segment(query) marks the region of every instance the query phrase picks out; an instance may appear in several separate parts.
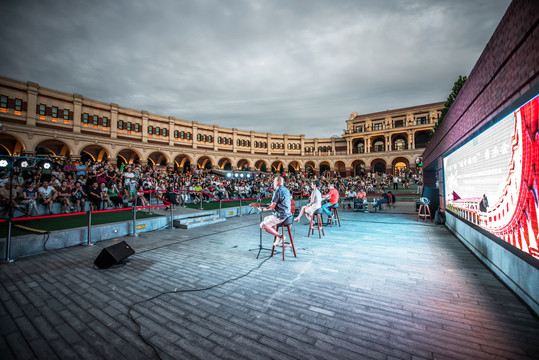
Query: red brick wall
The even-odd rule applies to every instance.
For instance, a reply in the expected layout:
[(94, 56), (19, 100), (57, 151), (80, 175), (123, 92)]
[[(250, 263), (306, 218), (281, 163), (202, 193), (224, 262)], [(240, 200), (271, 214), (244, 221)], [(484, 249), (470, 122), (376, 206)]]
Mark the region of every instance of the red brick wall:
[(423, 159), (426, 186), (435, 186), (434, 174), (439, 169), (441, 156), (459, 146), (472, 133), (478, 129), (538, 82), (539, 58), (539, 31), (538, 27), (539, 17), (539, 0), (514, 0), (503, 17), (470, 74), (453, 105), (427, 147), (424, 152)]

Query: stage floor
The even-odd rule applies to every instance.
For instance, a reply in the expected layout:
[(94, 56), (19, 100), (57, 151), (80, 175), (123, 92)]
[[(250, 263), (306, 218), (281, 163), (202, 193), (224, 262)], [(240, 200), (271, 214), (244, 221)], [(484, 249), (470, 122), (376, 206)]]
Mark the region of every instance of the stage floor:
[[(341, 212), (341, 227), (325, 228), (326, 235), (319, 240), (317, 233), (307, 239), (306, 219), (292, 227), (297, 257), (287, 247), (283, 263), (280, 250), (271, 259), (266, 249), (256, 258), (259, 241), (259, 215), (229, 218), (225, 223), (190, 230), (170, 229), (99, 243), (90, 247), (74, 247), (25, 258), (0, 266), (0, 354), (1, 358), (147, 359), (239, 358), (394, 359), (486, 359), (499, 358), (530, 359), (539, 357), (539, 320), (452, 235), (443, 226), (415, 221), (414, 205), (402, 203), (396, 209), (379, 213)], [(136, 252), (124, 266), (103, 270), (93, 269), (93, 262), (102, 249), (124, 239)], [(264, 233), (263, 246), (271, 247), (272, 237)]]

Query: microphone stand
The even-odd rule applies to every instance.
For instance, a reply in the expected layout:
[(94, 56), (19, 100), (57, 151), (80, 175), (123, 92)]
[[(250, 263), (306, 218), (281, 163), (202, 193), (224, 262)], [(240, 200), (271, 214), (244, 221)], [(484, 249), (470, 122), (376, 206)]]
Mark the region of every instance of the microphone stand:
[[(258, 250), (258, 253), (256, 258), (258, 259), (262, 250), (267, 250), (269, 251), (273, 249), (265, 248), (262, 245), (262, 229), (263, 228), (259, 227), (259, 248), (249, 249), (249, 251), (253, 251)], [(263, 218), (262, 214), (262, 210), (258, 206), (259, 212), (260, 222), (262, 222)], [(261, 200), (260, 195), (257, 200), (257, 203), (260, 207)]]

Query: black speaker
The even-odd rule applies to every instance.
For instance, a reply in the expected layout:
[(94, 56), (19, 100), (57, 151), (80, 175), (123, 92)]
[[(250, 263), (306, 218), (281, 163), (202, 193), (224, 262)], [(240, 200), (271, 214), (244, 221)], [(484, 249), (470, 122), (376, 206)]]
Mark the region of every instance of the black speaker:
[(116, 264), (120, 263), (135, 252), (124, 240), (122, 242), (115, 244), (103, 249), (94, 262), (97, 267), (101, 269), (105, 269), (110, 267)]

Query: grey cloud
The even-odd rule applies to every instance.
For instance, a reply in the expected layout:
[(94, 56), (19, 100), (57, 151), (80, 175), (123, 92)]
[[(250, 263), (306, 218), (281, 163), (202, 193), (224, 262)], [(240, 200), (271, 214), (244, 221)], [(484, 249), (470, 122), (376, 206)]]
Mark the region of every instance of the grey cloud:
[(445, 100), (459, 74), (467, 76), (509, 4), (510, 0), (438, 1), (426, 0), (404, 1), (209, 1), (21, 1), (7, 0), (0, 17), (0, 39), (5, 46), (0, 54), (1, 74), (24, 81), (35, 81), (41, 85), (62, 91), (80, 93), (87, 97), (177, 118), (248, 130), (276, 133), (305, 134), (308, 138), (340, 135), (350, 112), (366, 113)]

